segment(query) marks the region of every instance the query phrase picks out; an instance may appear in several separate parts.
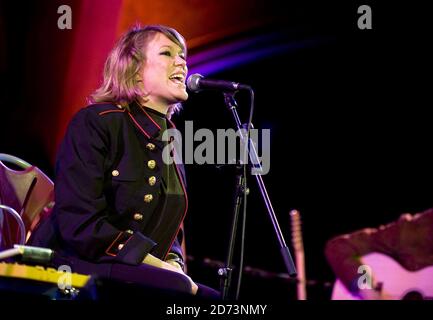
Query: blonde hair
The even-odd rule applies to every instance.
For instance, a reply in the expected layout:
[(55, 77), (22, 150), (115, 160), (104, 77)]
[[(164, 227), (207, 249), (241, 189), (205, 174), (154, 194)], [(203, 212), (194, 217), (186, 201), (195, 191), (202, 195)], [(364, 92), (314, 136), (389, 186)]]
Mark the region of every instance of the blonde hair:
[[(126, 109), (130, 103), (138, 100), (138, 98), (148, 95), (139, 84), (138, 75), (145, 61), (144, 48), (153, 38), (158, 33), (162, 33), (175, 43), (180, 46), (186, 55), (186, 48), (185, 39), (175, 29), (161, 25), (148, 25), (144, 27), (137, 25), (124, 34), (117, 43), (110, 53), (105, 63), (103, 82), (101, 86), (89, 97), (90, 103), (109, 102), (120, 105)], [(180, 102), (170, 106), (166, 117), (170, 118), (173, 113), (178, 111), (182, 108)]]

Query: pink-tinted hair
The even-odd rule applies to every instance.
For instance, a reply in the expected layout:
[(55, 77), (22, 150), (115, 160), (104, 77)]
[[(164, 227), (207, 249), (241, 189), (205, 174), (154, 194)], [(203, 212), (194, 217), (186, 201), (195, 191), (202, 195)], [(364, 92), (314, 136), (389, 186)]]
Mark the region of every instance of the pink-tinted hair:
[[(186, 48), (185, 39), (175, 29), (161, 25), (148, 25), (143, 27), (135, 26), (121, 37), (110, 53), (105, 63), (104, 70), (104, 76), (102, 85), (90, 96), (89, 100), (91, 103), (110, 102), (121, 106), (127, 108), (130, 103), (137, 101), (139, 97), (145, 97), (146, 94), (138, 83), (138, 75), (145, 61), (144, 49), (147, 44), (152, 40), (156, 33), (162, 33), (175, 43), (180, 46), (186, 55)], [(180, 110), (182, 104), (178, 103), (169, 107), (167, 116), (170, 118), (173, 113)]]

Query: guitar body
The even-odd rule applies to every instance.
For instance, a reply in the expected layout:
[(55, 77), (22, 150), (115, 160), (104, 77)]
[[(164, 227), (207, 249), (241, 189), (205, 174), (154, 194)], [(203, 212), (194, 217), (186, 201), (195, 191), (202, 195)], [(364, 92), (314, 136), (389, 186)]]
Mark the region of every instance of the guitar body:
[[(381, 284), (382, 290), (393, 299), (401, 300), (410, 299), (433, 299), (433, 265), (420, 270), (413, 272), (408, 271), (393, 259), (386, 255), (378, 253), (372, 253), (362, 257), (363, 264), (369, 266), (376, 282)], [(338, 278), (332, 292), (331, 300), (360, 300), (360, 298), (350, 293)]]

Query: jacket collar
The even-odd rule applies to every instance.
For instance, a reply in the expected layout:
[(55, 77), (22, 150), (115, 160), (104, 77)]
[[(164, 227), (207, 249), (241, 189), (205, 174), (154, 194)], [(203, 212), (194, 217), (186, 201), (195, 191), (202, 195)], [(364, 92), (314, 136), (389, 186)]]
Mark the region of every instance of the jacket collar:
[(159, 135), (161, 128), (142, 107), (135, 102), (134, 102), (129, 105), (130, 110), (128, 113), (134, 124), (141, 133), (148, 139), (157, 141), (155, 138)]
[[(129, 106), (130, 111), (128, 113), (137, 128), (147, 139), (156, 140), (160, 133), (161, 128), (152, 118), (147, 111), (143, 108), (137, 103), (133, 101)], [(174, 123), (169, 119), (167, 119), (167, 126), (170, 130), (170, 128), (176, 128)]]

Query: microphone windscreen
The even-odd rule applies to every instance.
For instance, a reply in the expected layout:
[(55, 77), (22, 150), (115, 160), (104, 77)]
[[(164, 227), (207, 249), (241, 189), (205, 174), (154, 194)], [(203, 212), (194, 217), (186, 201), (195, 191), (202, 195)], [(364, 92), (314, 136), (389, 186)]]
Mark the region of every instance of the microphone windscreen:
[(195, 92), (199, 91), (200, 90), (200, 86), (199, 82), (203, 77), (203, 76), (197, 73), (189, 76), (187, 80), (187, 87), (190, 91)]

